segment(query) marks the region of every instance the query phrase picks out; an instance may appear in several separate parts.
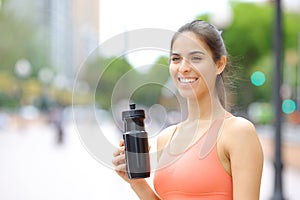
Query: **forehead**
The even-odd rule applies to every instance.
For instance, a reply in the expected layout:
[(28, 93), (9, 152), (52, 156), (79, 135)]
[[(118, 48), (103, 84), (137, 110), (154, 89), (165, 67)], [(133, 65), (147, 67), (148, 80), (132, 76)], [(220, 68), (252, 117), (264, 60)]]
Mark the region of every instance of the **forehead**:
[(184, 33), (180, 33), (174, 41), (173, 44), (172, 48), (172, 52), (181, 53), (198, 50), (205, 52), (209, 52), (209, 49), (205, 43), (205, 42), (200, 39), (197, 35), (192, 32), (182, 32)]

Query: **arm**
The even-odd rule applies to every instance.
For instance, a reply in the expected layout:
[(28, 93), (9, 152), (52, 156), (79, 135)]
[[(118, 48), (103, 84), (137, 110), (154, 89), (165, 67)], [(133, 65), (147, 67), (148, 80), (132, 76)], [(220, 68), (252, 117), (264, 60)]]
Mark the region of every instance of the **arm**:
[(138, 179), (140, 180), (136, 180), (130, 184), (132, 189), (133, 189), (138, 196), (141, 200), (160, 200), (160, 198), (159, 198), (148, 184), (146, 180), (144, 179)]
[[(119, 146), (121, 147), (114, 153), (114, 157), (112, 161), (112, 162), (115, 166), (115, 170), (119, 176), (129, 183), (131, 187), (141, 200), (158, 200), (160, 199), (152, 189), (149, 185), (145, 179), (129, 179), (127, 175), (126, 168), (124, 149), (124, 142), (125, 141), (121, 140)], [(162, 131), (159, 135), (157, 141), (157, 155), (158, 161), (165, 146), (170, 136), (174, 130), (175, 126), (170, 126)]]
[(227, 148), (230, 161), (231, 171), (232, 176), (233, 180), (233, 194), (234, 200), (259, 200), (261, 178), (263, 165), (263, 154), (260, 142), (257, 135), (255, 128), (252, 123), (245, 119), (241, 118), (235, 118), (229, 129), (230, 133), (227, 142)]
[[(136, 181), (131, 183), (131, 187), (139, 197), (140, 199), (145, 200), (160, 200), (160, 199), (155, 193), (152, 189), (144, 179), (139, 179), (141, 180), (134, 180)], [(157, 162), (159, 161), (161, 154), (170, 136), (174, 130), (175, 126), (170, 126), (162, 131), (159, 135), (157, 139)]]

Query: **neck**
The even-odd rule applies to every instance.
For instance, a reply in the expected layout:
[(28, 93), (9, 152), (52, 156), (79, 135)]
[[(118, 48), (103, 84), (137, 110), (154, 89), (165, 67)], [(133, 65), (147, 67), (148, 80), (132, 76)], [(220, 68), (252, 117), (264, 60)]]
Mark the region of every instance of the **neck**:
[(213, 120), (220, 117), (225, 115), (225, 110), (221, 104), (217, 97), (211, 97), (209, 94), (204, 97), (193, 99), (189, 99), (187, 100), (188, 112), (188, 116), (187, 121), (200, 120), (204, 120), (202, 121), (209, 120)]

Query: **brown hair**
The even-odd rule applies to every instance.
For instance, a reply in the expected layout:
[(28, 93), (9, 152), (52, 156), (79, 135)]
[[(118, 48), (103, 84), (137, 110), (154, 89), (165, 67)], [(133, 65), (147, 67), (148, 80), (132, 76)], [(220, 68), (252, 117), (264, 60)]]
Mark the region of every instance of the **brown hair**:
[[(180, 28), (178, 30), (174, 35), (171, 41), (171, 49), (172, 51), (174, 41), (175, 41), (179, 34), (180, 34), (184, 32), (191, 32), (193, 33), (202, 41), (208, 46), (212, 53), (214, 62), (216, 63), (223, 55), (227, 56), (227, 53), (225, 45), (223, 40), (221, 36), (221, 33), (216, 27), (209, 23), (205, 21), (201, 20), (195, 20), (191, 22), (184, 25)], [(225, 89), (223, 76), (223, 72), (217, 76), (216, 85), (216, 87), (218, 94), (219, 99), (223, 107), (225, 107)]]

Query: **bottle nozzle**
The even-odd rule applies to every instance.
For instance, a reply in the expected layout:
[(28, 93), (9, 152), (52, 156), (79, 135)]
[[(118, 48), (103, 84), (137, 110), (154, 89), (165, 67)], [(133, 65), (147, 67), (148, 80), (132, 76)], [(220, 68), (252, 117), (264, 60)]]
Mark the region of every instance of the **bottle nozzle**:
[(136, 108), (136, 104), (132, 103), (131, 105), (130, 103), (130, 109), (133, 110)]

